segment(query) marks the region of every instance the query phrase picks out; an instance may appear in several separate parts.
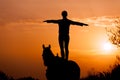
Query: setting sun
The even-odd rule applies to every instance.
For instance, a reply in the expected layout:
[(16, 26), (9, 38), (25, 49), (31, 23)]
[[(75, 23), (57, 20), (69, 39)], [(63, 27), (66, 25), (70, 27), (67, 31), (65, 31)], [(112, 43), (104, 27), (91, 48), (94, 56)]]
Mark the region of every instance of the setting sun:
[(112, 44), (108, 42), (107, 42), (103, 45), (103, 49), (106, 51), (111, 51), (112, 47)]
[(116, 49), (114, 45), (109, 42), (105, 42), (102, 47), (102, 49), (103, 51), (108, 53), (112, 52)]

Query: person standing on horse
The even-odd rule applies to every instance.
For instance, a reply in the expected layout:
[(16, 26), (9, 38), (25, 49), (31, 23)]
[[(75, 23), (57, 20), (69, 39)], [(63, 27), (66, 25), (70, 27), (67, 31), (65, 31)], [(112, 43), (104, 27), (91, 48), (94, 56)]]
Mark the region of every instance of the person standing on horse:
[(62, 14), (62, 19), (56, 20), (46, 20), (43, 22), (52, 23), (58, 24), (59, 28), (59, 37), (58, 37), (61, 54), (61, 57), (64, 59), (68, 60), (69, 50), (68, 49), (70, 36), (69, 38), (69, 31), (70, 25), (76, 25), (83, 26), (87, 26), (89, 25), (84, 23), (73, 21), (67, 18), (68, 13), (66, 13), (68, 12), (64, 10), (63, 12), (62, 10), (61, 16)]

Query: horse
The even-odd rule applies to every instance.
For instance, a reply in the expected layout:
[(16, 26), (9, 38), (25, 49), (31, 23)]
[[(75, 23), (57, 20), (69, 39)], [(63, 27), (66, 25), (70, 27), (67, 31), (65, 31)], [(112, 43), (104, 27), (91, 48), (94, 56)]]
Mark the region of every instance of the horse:
[(47, 47), (46, 48), (43, 44), (43, 51), (42, 55), (45, 67), (46, 66), (47, 67), (46, 72), (46, 76), (47, 80), (80, 80), (80, 69), (77, 63), (71, 60), (66, 60), (62, 58), (57, 55), (58, 56), (54, 56), (53, 52), (51, 50), (51, 46), (50, 45)]

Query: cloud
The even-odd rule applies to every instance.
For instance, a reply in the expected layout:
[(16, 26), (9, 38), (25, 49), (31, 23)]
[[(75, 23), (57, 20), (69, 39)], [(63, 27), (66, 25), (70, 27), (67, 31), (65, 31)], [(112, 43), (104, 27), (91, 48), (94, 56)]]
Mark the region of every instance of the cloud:
[(41, 19), (16, 19), (18, 20), (12, 19), (0, 19), (0, 26), (4, 26), (12, 24), (43, 24), (43, 23)]
[[(43, 15), (40, 15), (41, 8), (41, 6), (38, 6), (41, 1), (37, 0), (28, 0), (30, 1), (23, 0), (19, 1), (13, 0), (0, 0), (0, 26), (4, 26), (12, 23), (39, 23), (42, 21), (39, 19), (43, 19), (40, 17)], [(40, 10), (38, 10), (39, 8)]]
[(114, 27), (116, 23), (114, 22), (119, 19), (120, 19), (119, 17), (113, 17), (103, 16), (101, 17), (95, 17), (83, 19), (83, 20), (89, 24), (90, 24), (95, 27), (105, 27), (103, 28), (110, 27)]
[(102, 16), (98, 17), (92, 17), (80, 19), (76, 18), (72, 18), (72, 20), (83, 22), (89, 24), (89, 26), (96, 27), (110, 28), (112, 28), (116, 26), (116, 21), (119, 21), (120, 19), (120, 17), (106, 16)]

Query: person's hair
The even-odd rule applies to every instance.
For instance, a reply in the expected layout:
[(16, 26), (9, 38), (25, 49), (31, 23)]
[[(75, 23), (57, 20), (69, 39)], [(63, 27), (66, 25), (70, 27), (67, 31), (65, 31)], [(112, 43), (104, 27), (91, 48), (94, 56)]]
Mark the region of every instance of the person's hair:
[(65, 11), (62, 11), (62, 16), (65, 17), (68, 15), (67, 11), (63, 10)]

